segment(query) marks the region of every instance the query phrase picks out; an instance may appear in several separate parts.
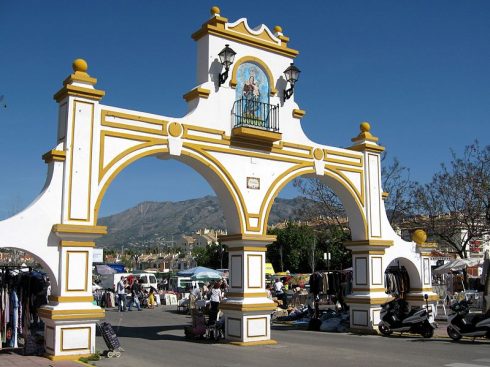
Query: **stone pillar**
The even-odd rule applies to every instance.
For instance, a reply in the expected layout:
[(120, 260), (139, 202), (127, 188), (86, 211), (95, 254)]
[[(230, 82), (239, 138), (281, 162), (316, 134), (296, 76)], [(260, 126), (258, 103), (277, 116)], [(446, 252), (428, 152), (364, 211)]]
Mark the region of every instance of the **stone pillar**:
[(374, 333), (380, 320), (380, 315), (381, 305), (393, 298), (385, 293), (384, 267), (383, 260), (386, 248), (392, 246), (393, 241), (373, 240), (367, 240), (365, 241), (351, 241), (344, 244), (346, 248), (352, 250), (353, 266), (353, 293), (347, 297), (347, 302), (350, 308), (350, 323), (351, 329), (366, 333)]
[(86, 356), (95, 352), (95, 343), (96, 321), (105, 317), (105, 311), (92, 303), (93, 299), (92, 292), (92, 250), (95, 245), (93, 239), (106, 233), (106, 227), (96, 227), (57, 224), (53, 226), (53, 233), (60, 238), (59, 245), (60, 266), (58, 271), (59, 287), (49, 298), (49, 304), (40, 308), (38, 313), (45, 324), (45, 342), (46, 356), (52, 360), (77, 359), (82, 356)]
[(275, 241), (275, 236), (238, 234), (239, 235), (229, 235), (220, 237), (220, 241), (228, 246), (229, 256), (229, 270), (230, 274), (228, 298), (221, 303), (220, 308), (224, 312), (225, 326), (225, 338), (233, 344), (242, 345), (252, 345), (273, 344), (277, 343), (271, 339), (270, 320), (270, 315), (276, 308), (276, 304), (269, 299), (265, 290), (265, 261), (266, 245)]

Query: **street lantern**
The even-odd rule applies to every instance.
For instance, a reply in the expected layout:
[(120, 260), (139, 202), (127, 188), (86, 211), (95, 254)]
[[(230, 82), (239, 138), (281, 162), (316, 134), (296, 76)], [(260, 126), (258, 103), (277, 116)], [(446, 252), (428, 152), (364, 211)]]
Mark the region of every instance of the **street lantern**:
[(223, 50), (218, 54), (220, 61), (220, 63), (224, 66), (225, 70), (224, 72), (219, 75), (219, 85), (221, 85), (225, 82), (228, 77), (228, 72), (230, 67), (234, 61), (234, 60), (236, 53), (233, 49), (230, 48), (228, 44), (227, 44)]
[(294, 92), (294, 88), (295, 84), (299, 78), (299, 75), (301, 71), (293, 64), (295, 63), (291, 63), (289, 67), (284, 71), (285, 78), (288, 83), (290, 83), (290, 88), (284, 90), (284, 101), (290, 98)]

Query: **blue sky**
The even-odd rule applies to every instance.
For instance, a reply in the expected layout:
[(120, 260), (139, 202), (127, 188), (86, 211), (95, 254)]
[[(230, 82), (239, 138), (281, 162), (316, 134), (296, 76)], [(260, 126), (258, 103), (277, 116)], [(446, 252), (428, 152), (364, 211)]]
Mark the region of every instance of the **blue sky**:
[[(46, 175), (46, 167), (40, 156), (54, 147), (56, 135), (57, 103), (51, 98), (71, 71), (71, 62), (80, 56), (88, 61), (90, 74), (98, 79), (97, 87), (106, 91), (103, 104), (178, 117), (187, 111), (182, 95), (195, 86), (195, 42), (189, 37), (209, 16), (210, 6), (219, 5), (222, 15), (233, 21), (245, 16), (252, 27), (263, 23), (272, 28), (279, 24), (290, 39), (289, 46), (301, 51), (295, 62), (302, 71), (295, 93), (296, 102), (308, 113), (303, 120), (304, 131), (315, 141), (334, 146), (346, 147), (357, 133), (360, 122), (367, 120), (391, 157), (396, 157), (411, 170), (412, 178), (420, 182), (428, 182), (441, 163), (450, 159), (450, 149), (460, 152), (477, 137), (483, 145), (489, 144), (490, 128), (490, 1), (436, 1), (422, 0), (400, 1), (284, 1), (279, 2), (157, 1), (5, 1), (0, 1), (0, 95), (4, 95), (7, 108), (0, 108), (0, 219), (31, 203), (41, 189)], [(201, 177), (180, 163), (147, 158), (134, 164), (121, 173), (108, 191), (101, 207), (101, 215), (118, 212), (145, 200), (181, 200), (212, 194), (211, 188)], [(289, 185), (280, 196), (286, 197), (296, 196), (295, 190)]]

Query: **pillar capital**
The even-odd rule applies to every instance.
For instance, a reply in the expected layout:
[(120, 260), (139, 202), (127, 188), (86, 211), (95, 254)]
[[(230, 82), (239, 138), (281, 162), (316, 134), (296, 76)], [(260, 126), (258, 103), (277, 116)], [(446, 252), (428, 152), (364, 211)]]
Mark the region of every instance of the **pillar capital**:
[(386, 149), (382, 146), (378, 145), (377, 143), (379, 139), (370, 133), (371, 127), (368, 122), (362, 122), (360, 125), (360, 133), (355, 137), (350, 140), (355, 144), (347, 149), (363, 152), (368, 151), (378, 153), (380, 153)]
[(65, 79), (63, 83), (63, 87), (54, 95), (54, 99), (58, 102), (60, 102), (68, 96), (75, 96), (97, 101), (101, 100), (105, 93), (104, 91), (95, 89), (94, 87), (97, 82), (97, 79), (90, 76), (87, 72), (88, 66), (85, 60), (81, 59), (75, 59), (72, 65), (74, 72)]
[[(230, 248), (243, 246), (248, 247), (260, 247), (265, 248), (265, 246), (274, 242), (278, 237), (274, 235), (250, 234), (244, 234), (240, 233), (238, 234), (234, 234), (228, 235), (218, 236), (219, 241), (229, 246)], [(254, 250), (248, 250), (251, 251), (256, 251)]]

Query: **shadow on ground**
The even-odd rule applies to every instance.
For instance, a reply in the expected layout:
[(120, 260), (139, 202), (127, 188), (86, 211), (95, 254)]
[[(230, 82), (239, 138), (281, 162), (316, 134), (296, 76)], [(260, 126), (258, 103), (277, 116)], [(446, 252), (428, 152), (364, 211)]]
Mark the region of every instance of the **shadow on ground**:
[[(184, 325), (151, 326), (141, 327), (138, 326), (134, 327), (125, 326), (121, 326), (114, 328), (118, 338), (131, 338), (153, 340), (185, 340), (184, 335), (184, 327), (189, 325), (186, 324)], [(181, 336), (174, 333), (166, 333), (174, 330), (182, 334)], [(98, 330), (96, 335), (101, 336), (99, 330)]]

